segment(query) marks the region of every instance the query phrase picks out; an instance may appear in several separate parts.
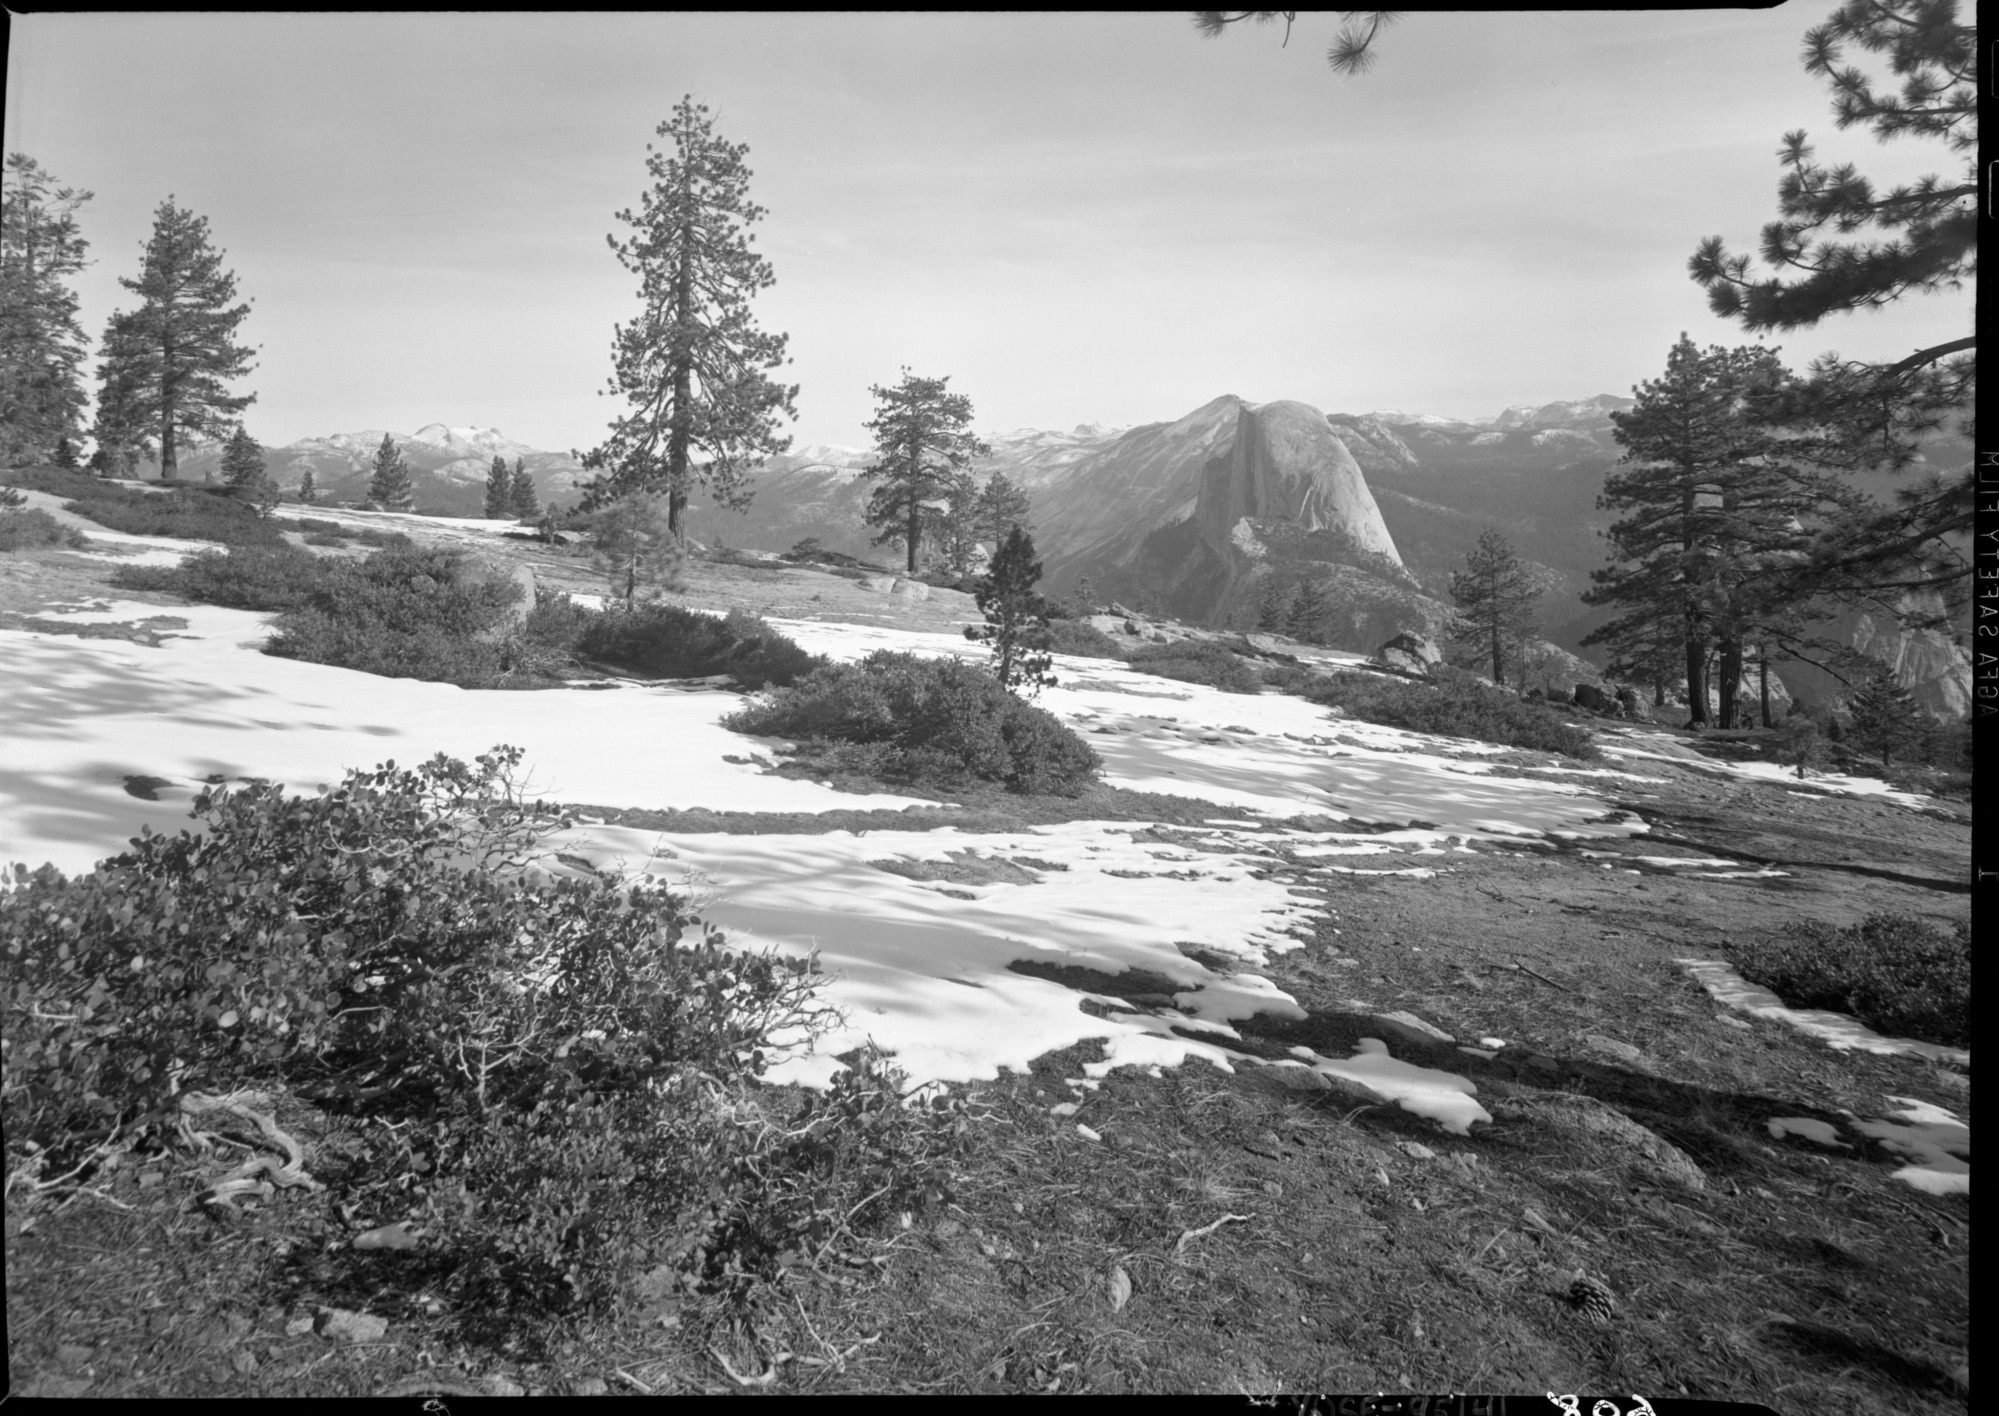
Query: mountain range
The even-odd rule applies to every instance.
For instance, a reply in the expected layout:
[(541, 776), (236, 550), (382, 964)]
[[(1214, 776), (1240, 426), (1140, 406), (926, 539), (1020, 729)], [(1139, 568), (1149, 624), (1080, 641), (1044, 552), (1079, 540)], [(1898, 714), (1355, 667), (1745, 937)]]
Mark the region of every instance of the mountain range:
[[(1591, 571), (1606, 563), (1609, 515), (1596, 505), (1606, 475), (1620, 455), (1610, 414), (1634, 403), (1617, 395), (1512, 407), (1479, 422), (1401, 411), (1327, 414), (1296, 400), (1256, 404), (1227, 393), (1170, 422), (986, 434), (991, 452), (971, 467), (980, 480), (1002, 472), (1028, 493), (1046, 590), (1063, 596), (1088, 577), (1098, 600), (1116, 599), (1215, 627), (1253, 627), (1265, 588), (1310, 579), (1329, 587), (1342, 612), (1323, 631), (1333, 646), (1371, 651), (1400, 632), (1435, 635), (1449, 611), (1448, 582), (1484, 529), (1497, 528), (1543, 577), (1542, 632), (1569, 654), (1608, 613), (1582, 604)], [(862, 474), (874, 456), (865, 449), (815, 443), (768, 459), (750, 483), (756, 495), (746, 512), (725, 511), (698, 494), (688, 510), (688, 532), (703, 543), (782, 552), (810, 536), (826, 549), (891, 564), (900, 549), (875, 547), (862, 517), (872, 485)], [(419, 510), (476, 517), (493, 457), (526, 465), (544, 502), (572, 500), (588, 475), (573, 456), (530, 448), (494, 430), (434, 424), (394, 438), (412, 470)], [(1908, 634), (1853, 611), (1831, 626), (1842, 639), (1891, 664), (1930, 709), (1961, 713), (1969, 704), (1969, 661), (1944, 635)], [(304, 440), (265, 452), (271, 474), (289, 491), (309, 468), (323, 498), (359, 503), (384, 432), (372, 430)], [(219, 446), (188, 454), (180, 470), (189, 479), (218, 476)], [(1784, 672), (1813, 697), (1834, 688), (1826, 676), (1792, 666)], [(1953, 443), (1935, 448), (1932, 459), (1952, 465), (1969, 453)]]

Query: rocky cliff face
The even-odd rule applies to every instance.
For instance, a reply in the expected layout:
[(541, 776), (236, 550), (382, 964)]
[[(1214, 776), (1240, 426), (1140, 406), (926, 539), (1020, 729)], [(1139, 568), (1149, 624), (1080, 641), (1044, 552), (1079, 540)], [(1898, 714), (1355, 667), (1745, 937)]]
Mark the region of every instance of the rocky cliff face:
[(1293, 400), (1239, 408), (1233, 438), (1226, 452), (1208, 461), (1202, 472), (1194, 516), (1203, 542), (1220, 555), (1243, 545), (1242, 523), (1275, 522), (1299, 532), (1332, 532), (1358, 551), (1378, 556), (1400, 568), (1400, 558), (1356, 461), (1319, 410)]

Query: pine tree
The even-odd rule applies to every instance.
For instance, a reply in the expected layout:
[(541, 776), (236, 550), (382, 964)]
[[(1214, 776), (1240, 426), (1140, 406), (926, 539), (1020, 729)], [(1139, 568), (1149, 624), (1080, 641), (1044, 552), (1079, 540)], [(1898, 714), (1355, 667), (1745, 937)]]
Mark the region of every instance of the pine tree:
[(1521, 653), (1524, 642), (1539, 632), (1537, 607), (1543, 588), (1540, 579), (1515, 555), (1509, 542), (1495, 529), (1487, 528), (1467, 556), (1465, 571), (1452, 574), (1448, 588), (1459, 614), (1449, 633), (1455, 643), (1477, 646), (1482, 656), (1489, 659), (1494, 686), (1505, 687), (1507, 664), (1515, 665), (1520, 688), (1526, 688)]
[(486, 519), (507, 519), (511, 513), (513, 496), (513, 480), (504, 458), (496, 455), (492, 462), (485, 488), (483, 515)]
[(1265, 581), (1259, 600), (1258, 628), (1267, 631), (1284, 631), (1289, 622), (1291, 611), (1296, 599), (1296, 587), (1285, 585), (1274, 577)]
[(81, 430), (85, 399), (81, 376), (88, 345), (78, 319), (79, 299), (67, 282), (85, 267), (88, 244), (80, 233), (75, 214), (94, 194), (56, 185), (55, 179), (24, 153), (8, 154), (0, 207), (0, 465), (13, 466), (47, 456), (61, 438)]
[(158, 208), (138, 279), (120, 278), (120, 284), (143, 299), (137, 311), (115, 315), (103, 349), (100, 379), (121, 384), (118, 396), (128, 404), (121, 415), (135, 424), (157, 428), (162, 480), (177, 480), (181, 438), (219, 437), (256, 396), (227, 394), (224, 383), (249, 373), (254, 350), (233, 343), (237, 328), (250, 311), (249, 304), (230, 305), (236, 294), (235, 275), (222, 269), (222, 253), (210, 246), (206, 220), (176, 206), (171, 197)]
[(1848, 700), (1847, 707), (1852, 721), (1850, 737), (1862, 750), (1879, 751), (1883, 768), (1891, 766), (1891, 753), (1917, 734), (1920, 710), (1913, 697), (1899, 682), (1892, 669), (1879, 664), (1872, 666)]
[(654, 588), (675, 588), (684, 553), (680, 541), (672, 532), (665, 498), (638, 493), (622, 497), (594, 511), (589, 528), (596, 568), (606, 577), (613, 601), (620, 601), (628, 612)]
[(138, 464), (159, 451), (148, 425), (148, 395), (143, 383), (146, 351), (140, 342), (134, 316), (127, 312), (114, 312), (108, 319), (100, 344), (99, 385), (91, 434), (97, 446), (88, 465), (102, 477), (119, 478), (136, 475)]
[(540, 515), (541, 509), (537, 491), (531, 475), (526, 468), (523, 458), (517, 458), (511, 478), (510, 497), (510, 510), (519, 521), (530, 522)]
[(894, 388), (870, 387), (877, 405), (874, 417), (864, 425), (874, 435), (876, 459), (861, 475), (877, 483), (864, 516), (867, 524), (880, 530), (870, 544), (881, 545), (899, 541), (906, 547), (907, 573), (915, 575), (922, 538), (945, 518), (946, 511), (937, 504), (948, 500), (955, 478), (972, 458), (989, 454), (990, 448), (968, 431), (973, 409), (968, 396), (946, 392), (947, 378), (930, 379), (913, 376), (905, 366), (900, 384)]
[[(1866, 126), (1879, 141), (1913, 137), (1938, 141), (1961, 167), (1950, 180), (1933, 175), (1882, 193), (1850, 163), (1827, 168), (1816, 161), (1802, 129), (1784, 136), (1778, 220), (1763, 227), (1759, 253), (1776, 276), (1752, 279), (1748, 256), (1728, 254), (1719, 236), (1704, 241), (1688, 265), (1716, 312), (1752, 331), (1809, 328), (1831, 316), (1886, 305), (1910, 294), (1963, 290), (1975, 275), (1978, 222), (1977, 29), (1960, 21), (1957, 0), (1849, 0), (1806, 36), (1805, 68), (1831, 86), (1837, 127)], [(1788, 422), (1812, 440), (1800, 451), (1822, 467), (1901, 470), (1915, 463), (1923, 437), (1955, 415), (1967, 440), (1975, 394), (1975, 336), (1968, 333), (1885, 364), (1821, 356), (1787, 402)], [(1910, 628), (1946, 628), (1968, 601), (1973, 563), (1958, 547), (1974, 522), (1974, 472), (1969, 468), (1925, 475), (1887, 502), (1870, 502), (1824, 525), (1789, 578), (1821, 594), (1896, 603), (1907, 592), (1935, 592), (1943, 601), (1940, 613), (1903, 616)], [(1885, 58), (1898, 87), (1881, 89), (1859, 66), (1843, 63), (1848, 44)]]
[(52, 457), (53, 464), (57, 467), (66, 470), (76, 470), (79, 466), (79, 458), (75, 444), (66, 435), (58, 438)]
[(368, 501), (383, 509), (394, 511), (411, 511), (414, 506), (414, 491), (410, 471), (391, 434), (386, 434), (375, 455), (372, 473), (367, 492)]
[(747, 147), (717, 138), (705, 107), (684, 97), (656, 135), (673, 140), (671, 152), (649, 150), (647, 168), (653, 182), (637, 215), (623, 210), (616, 217), (636, 230), (626, 242), (610, 241), (621, 265), (641, 278), (642, 316), (614, 329), (614, 376), (607, 391), (626, 399), (634, 411), (614, 422), (608, 439), (582, 460), (605, 473), (586, 496), (586, 508), (635, 490), (666, 491), (673, 532), (684, 539), (684, 512), (693, 484), (702, 482), (722, 505), (740, 510), (749, 504), (746, 473), (765, 456), (786, 451), (791, 440), (777, 432), (779, 418), (793, 418), (797, 386), (774, 382), (769, 373), (785, 364), (787, 336), (758, 329), (748, 303), (776, 279), (768, 261), (753, 250), (749, 230), (766, 212), (748, 200)]
[(1034, 589), (1043, 571), (1030, 535), (1014, 525), (996, 551), (986, 574), (976, 583), (975, 600), (985, 620), (984, 627), (967, 627), (967, 637), (991, 645), (992, 671), (1003, 687), (1012, 692), (1024, 687), (1028, 697), (1056, 683), (1050, 669), (1051, 633), (1047, 601)]
[(1639, 385), (1635, 407), (1612, 415), (1625, 456), (1606, 482), (1598, 505), (1625, 514), (1607, 533), (1618, 550), (1612, 566), (1596, 572), (1584, 603), (1622, 606), (1628, 613), (1584, 637), (1584, 644), (1637, 638), (1651, 622), (1669, 614), (1680, 621), (1691, 722), (1707, 723), (1709, 650), (1719, 653), (1719, 718), (1721, 727), (1735, 727), (1745, 643), (1759, 622), (1781, 615), (1785, 601), (1776, 591), (1776, 573), (1801, 542), (1803, 519), (1838, 501), (1838, 490), (1824, 478), (1806, 474), (1788, 460), (1793, 447), (1767, 415), (1791, 379), (1773, 352), (1760, 346), (1700, 351), (1684, 334), (1670, 353), (1665, 377)]
[(312, 469), (308, 468), (303, 471), (297, 491), (298, 498), (301, 503), (308, 506), (314, 504), (317, 495), (314, 475)]
[(278, 500), (277, 488), (268, 475), (261, 447), (243, 426), (238, 426), (223, 450), (221, 466), (225, 484), (242, 497), (251, 501), (267, 514)]
[(942, 511), (935, 527), (938, 549), (946, 566), (961, 580), (969, 574), (977, 556), (982, 535), (980, 490), (974, 478), (967, 472), (953, 472), (947, 480)]
[(1322, 637), (1324, 622), (1333, 607), (1323, 582), (1308, 579), (1300, 583), (1287, 611), (1285, 621), (1286, 632), (1301, 642), (1318, 643)]
[(990, 540), (997, 546), (1011, 529), (1017, 526), (1032, 533), (1030, 502), (1027, 493), (1012, 482), (1004, 473), (996, 472), (988, 480), (979, 497), (977, 514), (980, 540)]

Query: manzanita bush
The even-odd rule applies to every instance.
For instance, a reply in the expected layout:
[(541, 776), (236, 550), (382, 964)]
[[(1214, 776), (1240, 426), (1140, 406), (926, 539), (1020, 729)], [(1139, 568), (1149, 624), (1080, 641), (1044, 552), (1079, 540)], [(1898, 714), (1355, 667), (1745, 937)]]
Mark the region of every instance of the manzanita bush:
[[(412, 771), (389, 764), (310, 797), (262, 783), (204, 791), (194, 803), (201, 833), (145, 834), (86, 876), (20, 868), (0, 897), (0, 990), (5, 1000), (3, 1108), (10, 1175), (31, 1151), (43, 1167), (83, 1164), (110, 1139), (170, 1144), (179, 1093), (257, 1086), (404, 1124), (392, 1163), (408, 1173), (350, 1176), (350, 1196), (392, 1194), (428, 1242), (456, 1259), (455, 1286), (506, 1305), (610, 1302), (643, 1269), (668, 1263), (694, 1284), (771, 1270), (852, 1190), (878, 1212), (926, 1184), (963, 1113), (901, 1106), (898, 1077), (877, 1058), (860, 1059), (815, 1119), (779, 1118), (758, 1078), (785, 1049), (807, 1045), (827, 1024), (813, 960), (732, 949), (667, 888), (606, 878), (555, 878), (533, 866), (539, 842), (566, 820), (523, 795), (517, 750), (500, 747), (469, 765), (441, 756)], [(885, 1147), (865, 1125), (835, 1139), (839, 1116), (886, 1108), (910, 1114)]]

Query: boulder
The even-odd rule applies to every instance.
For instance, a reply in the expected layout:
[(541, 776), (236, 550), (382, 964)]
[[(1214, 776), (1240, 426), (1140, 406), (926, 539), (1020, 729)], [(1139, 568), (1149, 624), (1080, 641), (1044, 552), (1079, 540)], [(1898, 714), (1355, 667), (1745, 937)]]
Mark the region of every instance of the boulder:
[(1576, 685), (1574, 690), (1573, 701), (1579, 706), (1598, 713), (1610, 713), (1616, 711), (1618, 701), (1600, 687), (1594, 684), (1584, 682)]
[(1616, 709), (1622, 717), (1635, 721), (1649, 721), (1650, 717), (1649, 707), (1634, 688), (1624, 684), (1616, 690)]
[(1544, 1093), (1505, 1104), (1502, 1115), (1522, 1119), (1561, 1135), (1574, 1149), (1577, 1164), (1593, 1168), (1609, 1160), (1636, 1178), (1692, 1190), (1705, 1190), (1705, 1176), (1698, 1166), (1683, 1152), (1615, 1108), (1592, 1097), (1566, 1092)]
[(887, 592), (893, 597), (911, 602), (927, 601), (931, 596), (932, 588), (927, 582), (897, 576)]
[(1434, 666), (1442, 661), (1441, 652), (1433, 641), (1423, 636), (1406, 632), (1393, 637), (1377, 649), (1373, 657), (1383, 665), (1419, 677), (1427, 677)]

